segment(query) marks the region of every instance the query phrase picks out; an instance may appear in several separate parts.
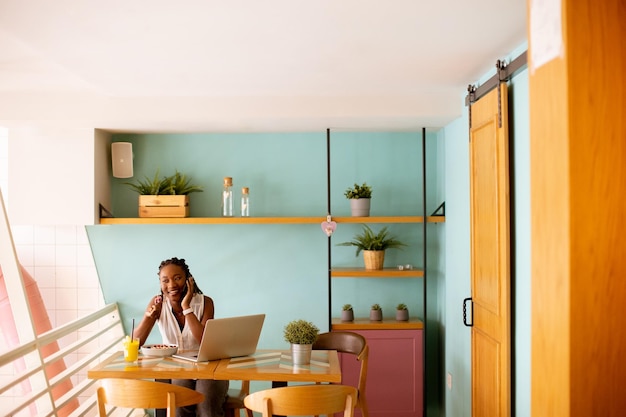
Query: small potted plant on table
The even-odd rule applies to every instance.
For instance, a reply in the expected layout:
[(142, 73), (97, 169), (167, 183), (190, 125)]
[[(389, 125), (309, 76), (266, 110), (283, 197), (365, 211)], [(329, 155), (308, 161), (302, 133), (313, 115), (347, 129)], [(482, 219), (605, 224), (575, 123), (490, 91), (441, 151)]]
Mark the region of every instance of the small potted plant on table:
[(350, 200), (351, 212), (352, 216), (357, 217), (368, 217), (370, 212), (372, 188), (365, 183), (359, 186), (356, 182), (353, 187), (348, 188), (344, 193), (345, 197)]
[(319, 328), (311, 322), (301, 319), (290, 321), (284, 328), (284, 339), (291, 344), (291, 348), (294, 365), (300, 365), (309, 364), (311, 358), (312, 344), (316, 341), (319, 334)]

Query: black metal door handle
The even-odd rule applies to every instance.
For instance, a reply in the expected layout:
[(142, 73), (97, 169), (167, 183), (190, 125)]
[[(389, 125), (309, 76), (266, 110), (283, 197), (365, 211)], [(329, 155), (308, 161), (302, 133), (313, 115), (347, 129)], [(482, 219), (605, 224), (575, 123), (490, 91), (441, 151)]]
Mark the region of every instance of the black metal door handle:
[[(473, 325), (473, 306), (472, 299), (470, 296), (469, 298), (465, 298), (463, 301), (463, 321), (464, 325), (468, 327), (472, 327)], [(468, 324), (467, 317), (467, 303), (470, 302), (470, 314), (471, 320)]]

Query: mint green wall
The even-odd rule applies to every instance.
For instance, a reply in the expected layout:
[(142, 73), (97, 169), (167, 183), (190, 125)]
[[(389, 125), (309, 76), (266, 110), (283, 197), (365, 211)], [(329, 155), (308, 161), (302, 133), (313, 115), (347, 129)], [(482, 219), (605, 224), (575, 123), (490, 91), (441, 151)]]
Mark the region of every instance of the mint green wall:
[(471, 362), (470, 329), (465, 327), (462, 322), (462, 300), (471, 295), (470, 284), (469, 177), (469, 161), (467, 109), (464, 109), (463, 116), (445, 127), (440, 133), (441, 139), (445, 144), (445, 152), (446, 232), (445, 249), (446, 262), (445, 287), (445, 297), (444, 368), (441, 380), (445, 382), (446, 373), (452, 374), (452, 391), (445, 387), (445, 416), (471, 417)]
[[(324, 331), (328, 330), (328, 239), (318, 224), (304, 225), (98, 225), (87, 228), (106, 302), (118, 302), (127, 328), (132, 318), (140, 318), (150, 297), (158, 292), (157, 268), (161, 260), (175, 256), (185, 258), (201, 289), (215, 300), (217, 317), (263, 312), (268, 314), (259, 347), (288, 347), (281, 336), (284, 325), (295, 317), (313, 321)], [(323, 216), (327, 215), (326, 132), (312, 133), (200, 134), (114, 135), (113, 140), (133, 142), (135, 179), (153, 176), (158, 167), (163, 175), (181, 170), (205, 188), (204, 192), (191, 194), (191, 215), (195, 217), (215, 217), (219, 215), (222, 177), (232, 175), (237, 199), (242, 186), (250, 187), (252, 216)], [(334, 216), (349, 216), (349, 203), (342, 194), (354, 182), (366, 182), (373, 187), (372, 215), (422, 215), (422, 135), (420, 131), (407, 133), (336, 132), (331, 134), (331, 211)], [(332, 279), (332, 316), (339, 316), (341, 304), (352, 303), (357, 316), (367, 317), (371, 303), (380, 303), (386, 316), (395, 315), (395, 305), (404, 301), (412, 314), (423, 317), (422, 279), (342, 279)], [(438, 341), (440, 337), (439, 293), (437, 281), (441, 282), (444, 270), (441, 249), (445, 225), (429, 225), (429, 267), (433, 264), (433, 284), (429, 286), (429, 336), (429, 363), (427, 381), (436, 381), (440, 373)], [(407, 249), (387, 251), (385, 266), (407, 263), (423, 268), (423, 246), (422, 225), (391, 224), (388, 229), (409, 245)], [(442, 145), (434, 132), (427, 134), (428, 201), (426, 209), (429, 214), (442, 202), (443, 182), (437, 175), (443, 164)], [(336, 243), (348, 240), (362, 227), (357, 224), (340, 224), (331, 241), (332, 261), (335, 266), (362, 266), (362, 254), (356, 259), (353, 247), (337, 247)], [(124, 184), (127, 179), (112, 179), (112, 212), (117, 217), (137, 217), (137, 194)], [(429, 402), (434, 410), (439, 407), (439, 382), (430, 387)], [(151, 341), (161, 340), (157, 329), (151, 334)], [(375, 231), (386, 225), (371, 224)]]
[[(469, 177), (468, 111), (464, 108), (462, 117), (449, 124), (439, 132), (439, 140), (444, 141), (445, 169), (446, 217), (445, 264), (445, 330), (444, 335), (445, 355), (443, 380), (445, 385), (445, 373), (451, 373), (453, 382), (451, 391), (445, 386), (445, 416), (471, 416), (471, 330), (462, 324), (462, 300), (471, 295), (470, 284)], [(514, 415), (521, 417), (530, 416), (530, 289), (530, 186), (528, 73), (523, 69), (511, 80), (509, 88), (510, 107), (511, 163), (512, 227), (514, 242), (512, 246), (515, 261), (513, 265), (513, 332), (515, 351), (513, 359), (514, 376), (513, 399)], [(523, 46), (519, 50), (512, 52), (508, 60), (515, 58), (527, 48)], [(493, 76), (493, 70), (485, 78)]]
[[(113, 135), (113, 141), (128, 141), (133, 144), (134, 162), (134, 176), (129, 182), (153, 177), (157, 169), (163, 175), (173, 174), (176, 169), (186, 174), (196, 183), (204, 187), (204, 192), (190, 194), (191, 217), (215, 217), (220, 215), (220, 195), (224, 176), (233, 177), (235, 196), (240, 197), (241, 187), (250, 187), (251, 214), (257, 216), (278, 216), (283, 215), (304, 216), (326, 214), (326, 133), (314, 133), (284, 134), (191, 134)], [(137, 217), (137, 193), (123, 184), (130, 179), (112, 179), (112, 211), (116, 217)], [(237, 205), (235, 213), (240, 211)]]
[(514, 248), (515, 260), (514, 271), (515, 275), (514, 290), (514, 335), (515, 355), (514, 359), (515, 373), (515, 405), (516, 417), (530, 417), (530, 387), (531, 377), (530, 373), (531, 353), (531, 230), (530, 205), (530, 152), (528, 71), (524, 70), (511, 80), (510, 97), (514, 113), (512, 117), (513, 168), (514, 176), (514, 183), (512, 187), (513, 203)]

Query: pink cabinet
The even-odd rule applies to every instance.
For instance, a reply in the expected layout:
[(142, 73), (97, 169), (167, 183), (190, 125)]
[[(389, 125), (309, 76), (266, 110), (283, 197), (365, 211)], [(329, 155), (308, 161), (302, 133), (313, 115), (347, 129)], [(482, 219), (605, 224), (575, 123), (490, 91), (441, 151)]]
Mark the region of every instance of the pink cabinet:
[[(367, 339), (370, 349), (366, 392), (370, 417), (423, 417), (423, 329), (373, 330), (349, 329), (362, 335)], [(358, 380), (360, 365), (352, 355), (341, 354), (340, 359), (343, 377), (342, 383), (356, 386)], [(360, 410), (356, 409), (355, 416), (361, 416)]]

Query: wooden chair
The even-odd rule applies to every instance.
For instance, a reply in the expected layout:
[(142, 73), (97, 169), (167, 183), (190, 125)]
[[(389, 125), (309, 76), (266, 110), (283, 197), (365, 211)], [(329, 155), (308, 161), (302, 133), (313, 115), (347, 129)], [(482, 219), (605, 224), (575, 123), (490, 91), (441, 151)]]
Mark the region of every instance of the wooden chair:
[(247, 409), (244, 404), (244, 399), (249, 393), (250, 381), (241, 381), (241, 385), (240, 389), (228, 389), (228, 396), (224, 406), (225, 414), (226, 417), (240, 417), (240, 410), (245, 409), (247, 417), (253, 417), (252, 410)]
[(313, 349), (320, 350), (337, 350), (338, 352), (356, 355), (356, 359), (360, 362), (360, 372), (357, 386), (358, 392), (356, 408), (361, 409), (362, 417), (368, 417), (369, 415), (366, 397), (366, 388), (369, 348), (366, 340), (362, 335), (352, 332), (342, 331), (340, 332), (330, 332), (321, 334), (313, 345)]
[(99, 417), (107, 417), (105, 405), (115, 406), (125, 408), (162, 408), (167, 409), (167, 417), (175, 417), (176, 413), (176, 407), (197, 404), (204, 400), (204, 395), (188, 388), (160, 382), (142, 380), (115, 378), (99, 380), (101, 385), (97, 390), (97, 400)]
[(332, 415), (338, 412), (343, 412), (343, 417), (353, 417), (357, 394), (357, 389), (351, 386), (330, 384), (326, 385), (302, 385), (274, 388), (256, 392), (247, 396), (244, 401), (246, 407), (257, 412), (261, 412), (263, 417), (270, 417), (274, 415), (304, 416), (317, 415)]

